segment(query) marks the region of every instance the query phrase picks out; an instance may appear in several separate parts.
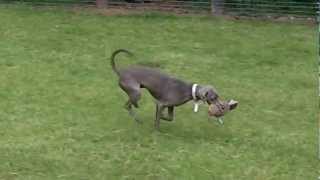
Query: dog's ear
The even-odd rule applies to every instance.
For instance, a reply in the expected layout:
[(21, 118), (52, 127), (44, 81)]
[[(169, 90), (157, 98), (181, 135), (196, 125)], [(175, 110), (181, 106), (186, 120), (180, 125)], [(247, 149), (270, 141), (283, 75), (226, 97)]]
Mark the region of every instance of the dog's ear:
[(230, 110), (231, 110), (235, 109), (238, 105), (238, 101), (233, 100), (229, 100), (231, 101), (228, 101), (228, 105)]

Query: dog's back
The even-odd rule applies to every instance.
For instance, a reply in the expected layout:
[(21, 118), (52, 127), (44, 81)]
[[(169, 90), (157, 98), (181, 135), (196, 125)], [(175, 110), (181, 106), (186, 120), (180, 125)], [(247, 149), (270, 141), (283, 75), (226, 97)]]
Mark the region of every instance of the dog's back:
[[(150, 92), (152, 96), (161, 101), (166, 103), (169, 99), (173, 104), (176, 103), (180, 104), (180, 100), (182, 104), (185, 102), (180, 99), (186, 96), (185, 93), (189, 93), (191, 88), (190, 84), (183, 81), (170, 76), (161, 72), (157, 69), (141, 66), (131, 66), (124, 69), (119, 70), (120, 77), (120, 81), (125, 81), (131, 83), (138, 83), (141, 88), (146, 88)], [(179, 102), (172, 101), (173, 99), (177, 99)], [(188, 91), (185, 90), (188, 89)]]

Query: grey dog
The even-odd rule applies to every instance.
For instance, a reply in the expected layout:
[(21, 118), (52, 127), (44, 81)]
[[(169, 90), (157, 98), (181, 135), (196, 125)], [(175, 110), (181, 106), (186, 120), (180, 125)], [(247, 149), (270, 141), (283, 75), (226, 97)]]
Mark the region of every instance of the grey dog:
[[(122, 69), (116, 68), (115, 61), (115, 56), (119, 53), (123, 52), (129, 55), (133, 54), (127, 50), (123, 49), (118, 49), (112, 53), (111, 58), (111, 65), (113, 70), (119, 77), (119, 85), (123, 91), (125, 91), (129, 98), (127, 102), (125, 103), (125, 107), (134, 120), (140, 122), (133, 110), (132, 106), (138, 109), (138, 102), (141, 96), (141, 92), (140, 89), (143, 88), (147, 89), (156, 101), (156, 107), (155, 128), (159, 130), (160, 123), (160, 119), (168, 121), (172, 121), (174, 114), (174, 107), (181, 105), (191, 100), (195, 100), (196, 101), (201, 100), (205, 102), (210, 105), (215, 105), (219, 110), (219, 111), (223, 112), (225, 107), (219, 99), (219, 97), (215, 89), (211, 86), (206, 85), (206, 86), (199, 85), (196, 89), (193, 97), (192, 91), (193, 83), (189, 83), (169, 76), (165, 74), (160, 72), (156, 69), (142, 66), (130, 66), (126, 68)], [(167, 116), (164, 116), (163, 111), (167, 108), (168, 113)], [(229, 109), (233, 109), (235, 107), (228, 107)]]

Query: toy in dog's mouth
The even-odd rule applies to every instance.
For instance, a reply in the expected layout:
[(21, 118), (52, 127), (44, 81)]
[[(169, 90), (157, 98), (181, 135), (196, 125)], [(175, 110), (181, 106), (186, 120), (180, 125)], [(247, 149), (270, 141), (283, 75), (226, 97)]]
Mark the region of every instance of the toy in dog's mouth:
[(219, 106), (215, 104), (213, 104), (209, 105), (209, 107), (208, 112), (209, 116), (213, 116), (216, 117), (220, 124), (224, 124), (223, 123), (222, 117), (227, 113), (232, 110), (236, 108), (238, 104), (238, 102), (234, 100), (230, 100), (228, 101), (221, 101), (220, 103), (221, 105)]

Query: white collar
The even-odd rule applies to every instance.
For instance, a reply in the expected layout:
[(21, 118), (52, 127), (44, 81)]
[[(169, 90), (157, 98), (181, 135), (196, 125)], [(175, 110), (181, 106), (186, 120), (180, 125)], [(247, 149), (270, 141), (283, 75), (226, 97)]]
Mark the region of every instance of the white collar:
[(196, 90), (198, 85), (197, 84), (193, 84), (192, 87), (192, 95), (194, 103), (194, 112), (197, 112), (199, 108), (199, 104), (200, 104), (197, 99), (196, 94)]
[(192, 87), (192, 96), (194, 101), (197, 101), (196, 92), (196, 91), (198, 84), (193, 84)]

